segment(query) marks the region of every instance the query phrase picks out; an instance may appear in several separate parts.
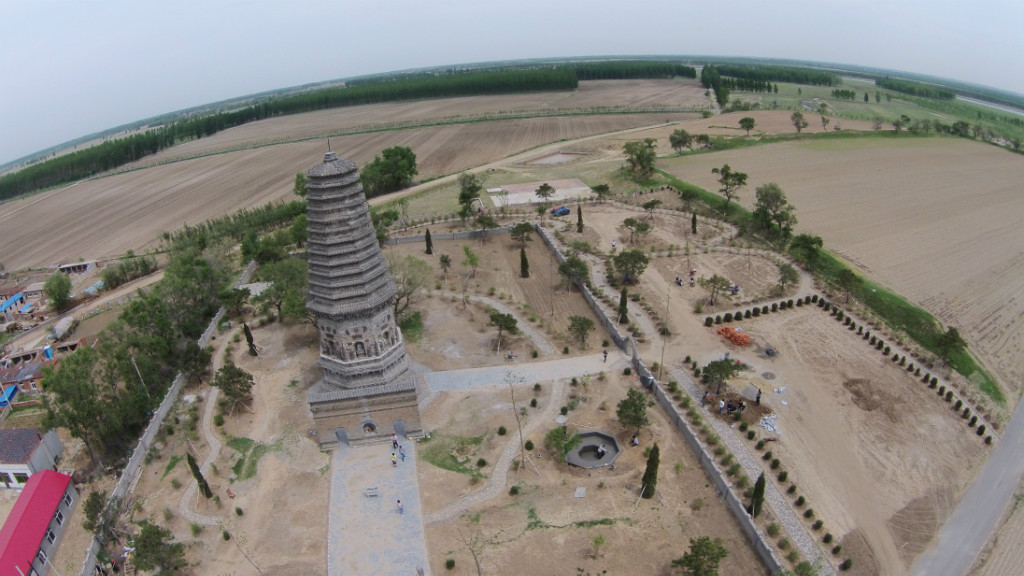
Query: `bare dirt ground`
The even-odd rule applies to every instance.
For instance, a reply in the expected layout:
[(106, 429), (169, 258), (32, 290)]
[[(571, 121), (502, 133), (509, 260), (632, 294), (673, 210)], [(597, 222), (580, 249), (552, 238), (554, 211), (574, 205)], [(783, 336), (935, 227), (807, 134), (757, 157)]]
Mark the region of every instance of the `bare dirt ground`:
[(822, 142), (794, 142), (667, 160), (661, 164), (669, 171), (713, 191), (719, 187), (710, 169), (725, 163), (749, 174), (749, 186), (740, 193), (746, 207), (753, 205), (755, 187), (766, 182), (778, 182), (798, 211), (797, 232), (806, 231), (822, 236), (828, 249), (834, 250), (872, 277), (925, 308), (949, 325), (956, 326), (1009, 393), (1008, 408), (1015, 404), (1024, 375), (1018, 352), (1024, 340), (1024, 300), (1018, 297), (1024, 286), (1024, 234), (1015, 217), (1024, 210), (1024, 199), (1014, 192), (1016, 183), (1024, 177), (1024, 165), (1015, 154), (963, 139), (880, 138)]
[[(488, 326), (489, 320), (485, 305), (465, 306), (462, 301), (463, 289), (467, 295), (486, 298), (505, 306), (516, 316), (520, 326), (529, 326), (539, 331), (559, 357), (564, 357), (562, 349), (568, 345), (571, 355), (592, 354), (608, 336), (594, 314), (577, 292), (571, 292), (560, 285), (561, 280), (549, 251), (535, 234), (526, 247), (531, 273), (531, 278), (520, 279), (520, 243), (513, 241), (506, 235), (489, 239), (484, 243), (474, 240), (439, 240), (440, 227), (433, 227), (434, 255), (426, 255), (421, 242), (390, 246), (386, 250), (403, 256), (410, 255), (426, 261), (435, 273), (428, 286), (433, 292), (424, 308), (425, 335), (416, 342), (409, 344), (409, 350), (417, 360), (435, 371), (507, 363), (503, 351), (515, 350), (524, 361), (536, 348), (541, 359), (553, 352), (541, 349), (525, 335), (502, 336), (502, 354), (496, 353), (496, 330)], [(587, 317), (595, 323), (595, 329), (588, 337), (588, 345), (583, 348), (568, 336), (569, 319), (573, 315)], [(472, 271), (460, 263), (465, 259), (462, 246), (467, 246), (479, 255), (481, 264), (474, 278), (469, 277)], [(448, 254), (453, 264), (446, 283), (437, 260), (441, 254)]]
[[(719, 574), (766, 574), (733, 518), (721, 504), (692, 454), (659, 411), (652, 411), (652, 425), (642, 431), (640, 447), (627, 447), (633, 431), (624, 429), (614, 420), (615, 405), (635, 383), (619, 374), (609, 374), (606, 383), (593, 379), (586, 389), (566, 383), (544, 384), (537, 394), (528, 387), (516, 395), (523, 406), (526, 398), (538, 398), (538, 407), (528, 409), (523, 427), (532, 431), (524, 435), (536, 445), (524, 470), (512, 471), (497, 498), (426, 527), (433, 574), (445, 574), (444, 560), (455, 559), (455, 574), (475, 574), (472, 554), (460, 540), (475, 536), (494, 541), (480, 553), (484, 573), (568, 574), (579, 568), (591, 573), (670, 574), (670, 562), (687, 551), (689, 539), (704, 536), (721, 538), (730, 555), (722, 564)], [(424, 413), (424, 420), (434, 431), (434, 439), (416, 446), (421, 454), (446, 437), (483, 437), (479, 444), (460, 455), (472, 465), (479, 457), (493, 463), (510, 436), (517, 439), (516, 424), (506, 388), (446, 393), (437, 396)], [(572, 431), (598, 429), (617, 436), (624, 449), (613, 469), (582, 470), (558, 461), (543, 446), (543, 434), (558, 425), (551, 419), (571, 396), (581, 401), (567, 422)], [(421, 459), (421, 498), (426, 516), (482, 489), (486, 481), (426, 464)], [(639, 500), (639, 483), (647, 461), (642, 450), (658, 442), (661, 461), (656, 497), (650, 500)], [(600, 535), (608, 542), (595, 558), (592, 540)], [(579, 486), (587, 489), (585, 498), (573, 498)], [(498, 425), (508, 428), (508, 436), (497, 436)], [(507, 492), (515, 484), (521, 492), (514, 496)], [(488, 476), (493, 473), (489, 466), (483, 469)]]
[(1024, 517), (1019, 509), (1022, 496), (1024, 496), (1023, 486), (1019, 486), (1013, 500), (1009, 504), (996, 533), (980, 556), (978, 562), (970, 573), (971, 576), (1012, 576), (1019, 573), (1024, 557)]
[[(311, 425), (305, 393), (318, 376), (316, 333), (310, 325), (290, 326), (277, 323), (252, 330), (262, 356), (252, 359), (243, 345), (234, 344), (230, 356), (237, 365), (255, 376), (251, 412), (242, 405), (215, 432), (225, 445), (207, 478), (216, 500), (207, 502), (200, 497), (186, 504), (191, 511), (220, 518), (219, 526), (204, 526), (196, 533), (178, 510), (185, 488), (193, 481), (183, 456), (191, 446), (201, 463), (211, 448), (197, 428), (191, 431), (190, 404), (181, 401), (166, 424), (174, 429), (153, 452), (156, 458), (143, 469), (134, 495), (136, 499), (134, 522), (146, 518), (173, 531), (176, 539), (186, 544), (189, 563), (200, 565), (195, 574), (257, 574), (245, 555), (266, 574), (313, 574), (325, 572), (329, 459), (306, 434)], [(228, 442), (231, 437), (254, 440), (258, 457), (253, 451), (241, 452)], [(200, 408), (210, 389), (205, 386), (187, 388), (183, 393), (196, 398), (195, 407)], [(238, 465), (239, 460), (256, 461), (253, 477), (236, 476), (250, 464)], [(216, 367), (221, 365), (221, 353), (230, 333), (217, 340)], [(221, 535), (225, 529), (232, 537), (226, 542)]]
[(141, 163), (148, 164), (152, 162), (250, 146), (254, 143), (271, 142), (313, 137), (351, 130), (402, 123), (467, 119), (495, 113), (584, 110), (593, 107), (616, 107), (629, 108), (659, 106), (681, 108), (706, 104), (704, 90), (697, 80), (646, 80), (618, 81), (581, 81), (578, 90), (490, 96), (465, 97), (390, 103), (341, 108), (266, 120), (241, 126), (164, 151)]
[[(754, 347), (738, 350), (701, 324), (706, 314), (693, 314), (693, 305), (707, 295), (701, 288), (676, 287), (672, 279), (687, 267), (687, 256), (657, 257), (640, 282), (648, 301), (665, 302), (669, 290), (671, 332), (664, 356), (665, 366), (678, 367), (687, 354), (701, 366), (727, 352), (753, 368), (731, 382), (730, 397), (735, 397), (751, 383), (764, 389), (764, 404), (778, 413), (779, 439), (771, 448), (817, 513), (855, 561), (855, 573), (903, 574), (947, 517), (986, 453), (979, 438), (932, 392), (815, 306), (735, 323), (752, 336)], [(743, 287), (732, 307), (725, 298), (713, 314), (729, 310), (750, 298), (763, 298), (778, 276), (777, 266), (759, 256), (740, 253), (703, 252), (703, 245), (723, 237), (716, 229), (699, 230), (690, 263), (701, 275), (722, 274)], [(625, 247), (619, 223), (631, 213), (610, 207), (589, 206), (587, 224), (601, 236), (600, 245), (608, 246), (614, 237)], [(656, 216), (655, 228), (679, 246), (685, 242), (679, 217)], [(641, 351), (648, 363), (661, 360), (660, 347), (655, 339)], [(770, 360), (757, 351), (770, 345), (780, 353)], [(783, 394), (772, 393), (772, 388), (786, 388)]]
[[(757, 184), (777, 181), (797, 207), (799, 230), (823, 236), (826, 246), (959, 328), (1001, 382), (1015, 392), (1023, 369), (1016, 360), (1024, 316), (1019, 299), (1024, 238), (1014, 216), (1022, 212), (1014, 187), (1024, 173), (1016, 155), (960, 139), (900, 137), (787, 143), (659, 160), (659, 166), (710, 190), (718, 189), (710, 168), (727, 163), (751, 176), (741, 200), (750, 207)], [(986, 452), (938, 399), (818, 309), (798, 309), (741, 324), (758, 338), (779, 348), (782, 356), (770, 361), (731, 349), (754, 367), (750, 381), (787, 388), (783, 395), (767, 394), (766, 401), (778, 411), (782, 435), (775, 449), (815, 510), (855, 562), (855, 573), (900, 574), (946, 516)], [(118, 254), (154, 246), (156, 232), (290, 195), (292, 176), (315, 162), (323, 148), (320, 142), (302, 142), (205, 158), (123, 174), (0, 206), (0, 242), (26, 266)], [(327, 481), (319, 477), (315, 451), (274, 473), (274, 465), (291, 456), (285, 448), (263, 457), (257, 477), (240, 483), (244, 499), (245, 516), (231, 519), (232, 533), (272, 554), (262, 567), (297, 556), (299, 566), (315, 572), (323, 556), (323, 527), (298, 531), (301, 544), (282, 545), (281, 531), (270, 530), (282, 512), (306, 525), (307, 501), (297, 501), (295, 483), (325, 510)], [(304, 395), (316, 357), (313, 350), (299, 371), (296, 359), (280, 356), (295, 376), (264, 375), (280, 384), (268, 402), (294, 414), (250, 422), (228, 420), (229, 433), (274, 443), (274, 430), (296, 446), (312, 445), (300, 429), (287, 430), (286, 422), (303, 422)], [(448, 127), (374, 135), (344, 148), (360, 163), (385, 146), (410, 144), (401, 139), (414, 132), (437, 146), (430, 161), (421, 156), (421, 165), (456, 166), (464, 161), (457, 143), (479, 142), (501, 123), (480, 123), (479, 141)], [(665, 349), (665, 365), (676, 367), (686, 354), (703, 364), (729, 349), (692, 314), (692, 296), (683, 296), (667, 318), (673, 332)], [(520, 554), (507, 556), (503, 548), (488, 549), (484, 557), (530, 561), (522, 542), (543, 546), (549, 540), (563, 541), (582, 555), (592, 532), (557, 529), (522, 530), (522, 537), (507, 544)], [(184, 519), (170, 519), (179, 540), (208, 542), (189, 547), (190, 558), (224, 557), (246, 565), (235, 542), (221, 543), (211, 527), (194, 540)], [(670, 283), (685, 256), (677, 253), (675, 260), (658, 258), (645, 274), (642, 289), (649, 301), (661, 301), (674, 286)], [(618, 163), (595, 159), (561, 167), (507, 167), (523, 182), (584, 170), (598, 176), (610, 174)], [(182, 462), (162, 482), (150, 467), (140, 483), (147, 498), (141, 512), (162, 520), (171, 475), (184, 473)], [(617, 224), (626, 215), (587, 210), (588, 242), (607, 249), (612, 239), (624, 242)], [(537, 498), (536, 515), (546, 524), (567, 524), (578, 517), (545, 515), (563, 497), (527, 490), (518, 498)], [(471, 565), (465, 550), (452, 543), (454, 524), (439, 536), (427, 531), (433, 561), (439, 550), (452, 551), (462, 569)], [(503, 521), (525, 526), (521, 505), (487, 511), (478, 522), (493, 531)], [(548, 133), (502, 140), (502, 151), (485, 154), (496, 159), (557, 138)], [(740, 115), (680, 124), (693, 134), (715, 129), (732, 133)], [(551, 302), (541, 292), (536, 299), (498, 273), (480, 287), (522, 291), (515, 303)], [(453, 333), (464, 350), (479, 349), (481, 320), (475, 318)], [(791, 132), (787, 112), (753, 112), (760, 128)], [(698, 265), (700, 270), (718, 267), (739, 278), (744, 259), (717, 262), (711, 250)], [(642, 133), (591, 144), (594, 150), (613, 158), (625, 140), (643, 137)], [(686, 239), (665, 234), (671, 220), (663, 221), (652, 236), (682, 247)], [(497, 269), (518, 271), (518, 251), (510, 247)], [(1011, 544), (1020, 532), (1012, 517), (999, 537)], [(641, 349), (649, 364), (661, 351), (657, 339)], [(660, 153), (668, 154), (669, 127), (658, 132)], [(230, 515), (233, 500), (204, 512)], [(750, 278), (740, 283), (753, 289), (772, 280)], [(434, 351), (409, 347), (420, 363)], [(644, 526), (672, 523), (660, 512)], [(607, 563), (620, 551), (633, 544), (609, 548)], [(237, 362), (259, 372), (250, 359), (241, 355)], [(677, 549), (659, 562), (681, 555), (685, 538)], [(217, 476), (218, 490), (227, 485), (226, 476)], [(624, 530), (627, 524), (617, 522), (607, 530)], [(40, 242), (39, 222), (49, 223)], [(616, 493), (615, 484), (607, 482), (604, 492)], [(294, 378), (300, 382), (295, 391), (286, 385)], [(465, 167), (483, 163), (474, 155)], [(273, 508), (287, 495), (287, 507)], [(217, 465), (225, 474), (232, 461)], [(566, 476), (566, 491), (577, 481)], [(167, 457), (155, 464), (163, 472)], [(8, 257), (8, 269), (20, 265)]]

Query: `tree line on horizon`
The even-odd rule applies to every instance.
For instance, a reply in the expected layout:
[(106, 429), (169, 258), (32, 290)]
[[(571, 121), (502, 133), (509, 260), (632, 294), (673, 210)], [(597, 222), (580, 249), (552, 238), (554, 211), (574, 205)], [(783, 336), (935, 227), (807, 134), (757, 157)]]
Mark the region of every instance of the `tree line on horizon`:
[(956, 95), (953, 91), (922, 83), (906, 80), (895, 79), (887, 77), (875, 80), (875, 84), (880, 87), (910, 95), (941, 100), (954, 100)]
[(344, 86), (273, 98), (232, 111), (187, 118), (141, 133), (105, 141), (101, 144), (34, 164), (0, 178), (0, 201), (16, 197), (37, 190), (72, 182), (120, 167), (181, 143), (209, 136), (226, 129), (272, 117), (340, 107), (414, 99), (556, 90), (577, 89), (579, 80), (696, 77), (695, 68), (665, 61), (609, 61), (549, 66), (541, 68), (522, 68), (394, 77), (356, 81)]

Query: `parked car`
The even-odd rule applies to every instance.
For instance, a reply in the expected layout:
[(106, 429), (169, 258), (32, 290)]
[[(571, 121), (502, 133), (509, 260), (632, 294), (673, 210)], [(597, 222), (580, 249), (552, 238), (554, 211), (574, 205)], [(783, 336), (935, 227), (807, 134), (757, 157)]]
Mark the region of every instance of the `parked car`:
[(569, 215), (571, 212), (571, 210), (563, 205), (550, 210), (553, 216), (560, 216)]

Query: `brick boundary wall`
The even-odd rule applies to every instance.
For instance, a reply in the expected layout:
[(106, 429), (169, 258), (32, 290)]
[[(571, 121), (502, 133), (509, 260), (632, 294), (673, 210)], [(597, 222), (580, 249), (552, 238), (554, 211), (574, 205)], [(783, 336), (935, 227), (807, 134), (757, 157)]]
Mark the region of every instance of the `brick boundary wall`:
[[(108, 505), (123, 498), (127, 493), (134, 489), (135, 480), (156, 435), (177, 399), (185, 380), (184, 374), (179, 372), (133, 451), (128, 463), (122, 471), (117, 483), (108, 500)], [(100, 543), (94, 536), (91, 540), (79, 576), (92, 576)], [(215, 333), (220, 321), (225, 313), (225, 309), (221, 307), (198, 340), (199, 348), (205, 348)], [(257, 264), (253, 260), (242, 272), (234, 284), (236, 288), (247, 283)]]

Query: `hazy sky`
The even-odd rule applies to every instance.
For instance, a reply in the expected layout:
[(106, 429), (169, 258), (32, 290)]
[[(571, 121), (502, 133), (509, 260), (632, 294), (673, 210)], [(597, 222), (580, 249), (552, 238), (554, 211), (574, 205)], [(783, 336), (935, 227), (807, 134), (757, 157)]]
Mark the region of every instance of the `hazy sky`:
[(91, 133), (159, 114), (256, 92), (349, 76), (427, 66), (521, 58), (637, 54), (693, 54), (791, 58), (880, 67), (967, 81), (1024, 93), (1024, 4), (1017, 0), (744, 0), (692, 2), (685, 0), (575, 1), (399, 0), (342, 2), (299, 0), (107, 1), (0, 0), (0, 163)]

